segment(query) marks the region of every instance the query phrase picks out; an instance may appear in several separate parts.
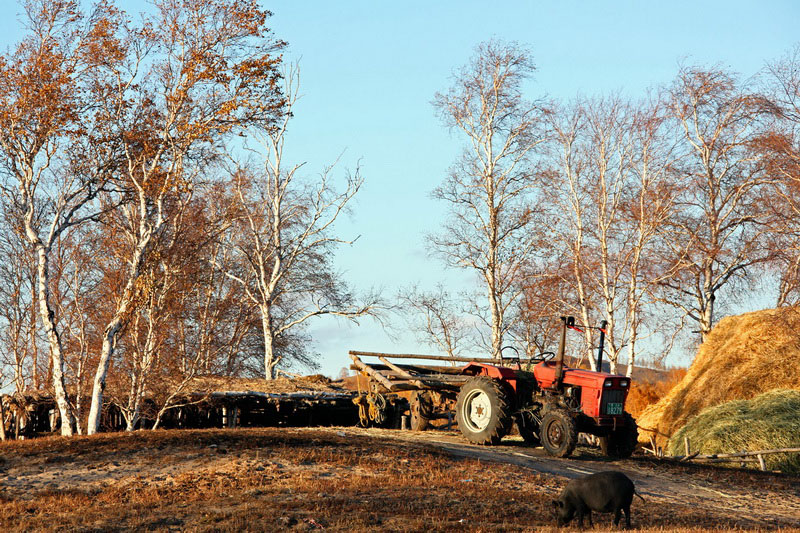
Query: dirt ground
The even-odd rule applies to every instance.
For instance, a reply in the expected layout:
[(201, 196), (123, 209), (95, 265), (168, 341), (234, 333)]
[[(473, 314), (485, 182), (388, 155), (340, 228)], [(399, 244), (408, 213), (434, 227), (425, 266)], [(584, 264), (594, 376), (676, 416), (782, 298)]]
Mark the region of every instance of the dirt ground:
[[(264, 428), (227, 430), (150, 431), (71, 438), (50, 437), (28, 441), (0, 443), (0, 531), (283, 531), (556, 531), (549, 505), (570, 478), (601, 470), (623, 470), (633, 479), (646, 501), (635, 500), (632, 510), (633, 527), (646, 531), (763, 530), (797, 530), (800, 526), (800, 478), (749, 471), (664, 463), (645, 457), (609, 462), (589, 448), (579, 448), (572, 459), (555, 459), (514, 439), (496, 447), (471, 446), (453, 432), (421, 432), (351, 428)], [(594, 516), (597, 530), (610, 528), (610, 515)]]

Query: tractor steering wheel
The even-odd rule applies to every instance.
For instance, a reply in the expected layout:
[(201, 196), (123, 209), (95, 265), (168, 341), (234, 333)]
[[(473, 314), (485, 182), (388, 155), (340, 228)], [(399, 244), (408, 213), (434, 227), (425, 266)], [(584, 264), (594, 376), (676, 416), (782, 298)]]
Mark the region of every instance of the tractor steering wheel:
[(542, 358), (542, 361), (547, 361), (551, 360), (556, 356), (555, 352), (549, 351), (545, 352), (543, 352), (539, 354), (538, 353), (538, 358)]

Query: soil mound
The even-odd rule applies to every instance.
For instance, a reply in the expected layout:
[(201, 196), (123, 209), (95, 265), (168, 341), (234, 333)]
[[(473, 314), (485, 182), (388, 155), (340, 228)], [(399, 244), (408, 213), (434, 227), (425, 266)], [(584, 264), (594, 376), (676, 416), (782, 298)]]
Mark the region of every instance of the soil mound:
[[(734, 400), (746, 400), (774, 389), (800, 389), (800, 308), (780, 308), (759, 311), (723, 318), (700, 347), (696, 357), (684, 378), (660, 401), (644, 410), (637, 421), (641, 428), (657, 431), (660, 439), (668, 438), (704, 409)], [(647, 441), (653, 433), (640, 430), (640, 440)]]

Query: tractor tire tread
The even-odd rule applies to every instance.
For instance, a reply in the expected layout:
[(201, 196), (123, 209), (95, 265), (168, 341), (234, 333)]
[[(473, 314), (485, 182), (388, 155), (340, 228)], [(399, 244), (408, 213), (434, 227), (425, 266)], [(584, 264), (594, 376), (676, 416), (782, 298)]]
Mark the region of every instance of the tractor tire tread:
[[(473, 376), (467, 380), (461, 388), (457, 397), (456, 410), (456, 416), (459, 428), (464, 436), (473, 443), (483, 445), (496, 445), (509, 433), (512, 426), (512, 403), (506, 390), (500, 381), (486, 376)], [(469, 432), (461, 418), (465, 393), (477, 387), (488, 393), (493, 404), (493, 412), (496, 408), (496, 415), (485, 430), (479, 433)]]

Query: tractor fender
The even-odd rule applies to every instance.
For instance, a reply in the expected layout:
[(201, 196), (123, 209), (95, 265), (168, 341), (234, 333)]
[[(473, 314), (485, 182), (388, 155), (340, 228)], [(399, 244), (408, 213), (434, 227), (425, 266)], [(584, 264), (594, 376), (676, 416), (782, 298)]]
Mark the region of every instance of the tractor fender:
[(517, 374), (512, 368), (498, 366), (490, 364), (471, 362), (462, 368), (461, 372), (466, 375), (475, 376), (483, 375), (499, 381), (508, 389), (512, 398), (516, 398), (517, 386)]

